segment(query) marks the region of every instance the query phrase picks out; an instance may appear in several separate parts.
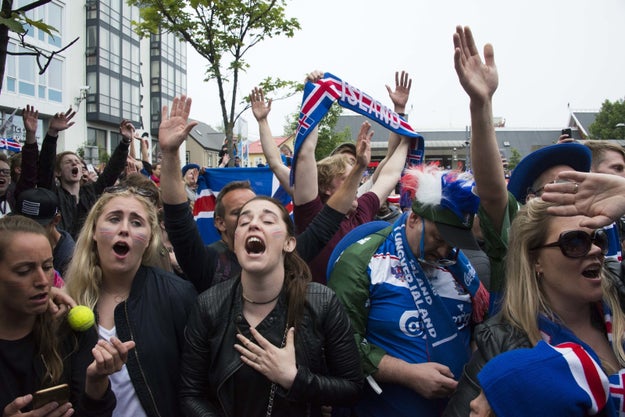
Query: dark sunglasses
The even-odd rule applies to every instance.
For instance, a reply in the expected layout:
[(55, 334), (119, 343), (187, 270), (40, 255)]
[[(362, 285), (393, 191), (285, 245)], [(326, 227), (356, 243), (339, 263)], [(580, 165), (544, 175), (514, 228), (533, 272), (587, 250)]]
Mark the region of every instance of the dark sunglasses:
[(536, 250), (549, 247), (559, 247), (563, 255), (570, 258), (580, 258), (586, 256), (590, 251), (593, 244), (599, 247), (603, 256), (608, 253), (609, 244), (608, 237), (603, 229), (598, 229), (590, 234), (584, 231), (578, 230), (568, 231), (561, 233), (557, 242), (555, 242), (539, 246), (531, 250)]

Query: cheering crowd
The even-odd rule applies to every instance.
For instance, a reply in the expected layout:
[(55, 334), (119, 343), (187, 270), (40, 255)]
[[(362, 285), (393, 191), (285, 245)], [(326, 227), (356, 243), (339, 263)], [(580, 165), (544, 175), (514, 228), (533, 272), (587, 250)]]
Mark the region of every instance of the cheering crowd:
[[(157, 164), (147, 164), (147, 144), (128, 119), (119, 123), (122, 140), (101, 172), (93, 170), (73, 151), (57, 152), (58, 134), (73, 127), (74, 110), (51, 117), (40, 150), (36, 140), (38, 113), (31, 105), (21, 111), (26, 134), (22, 152), (10, 159), (0, 153), (0, 408), (5, 416), (420, 416), (625, 416), (625, 270), (621, 263), (621, 218), (625, 213), (625, 149), (601, 140), (579, 143), (561, 135), (557, 143), (527, 154), (506, 180), (493, 124), (493, 96), (499, 84), (493, 46), (486, 44), (481, 57), (469, 28), (458, 26), (453, 36), (455, 70), (470, 101), (472, 172), (447, 171), (434, 164), (413, 164), (417, 140), (390, 131), (387, 154), (367, 180), (362, 181), (371, 159), (371, 124), (364, 122), (355, 142), (316, 162), (317, 126), (307, 136), (287, 165), (268, 128), (271, 103), (257, 87), (249, 96), (267, 163), (293, 200), (293, 217), (278, 200), (257, 194), (245, 178), (227, 184), (216, 197), (213, 221), (221, 240), (205, 245), (192, 213), (201, 166), (180, 163), (180, 148), (197, 122), (189, 121), (192, 98), (181, 95), (163, 109), (158, 138), (162, 156)], [(387, 86), (394, 113), (403, 120), (412, 85), (408, 72), (396, 72), (394, 88)], [(95, 325), (76, 331), (66, 318), (69, 308), (84, 305), (95, 312)], [(40, 403), (37, 391), (67, 383), (70, 393)], [(325, 74), (316, 70), (307, 75), (307, 83), (321, 83)], [(133, 141), (139, 142), (141, 157), (135, 155)], [(220, 167), (228, 163), (228, 153), (223, 153)], [(399, 202), (390, 196), (398, 186)]]

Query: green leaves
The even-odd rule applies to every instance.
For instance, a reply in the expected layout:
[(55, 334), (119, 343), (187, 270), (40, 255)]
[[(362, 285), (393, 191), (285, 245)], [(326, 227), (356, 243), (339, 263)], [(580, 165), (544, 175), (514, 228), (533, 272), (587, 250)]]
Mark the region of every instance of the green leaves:
[(54, 33), (58, 33), (57, 29), (45, 23), (41, 20), (35, 20), (28, 18), (24, 12), (13, 11), (10, 17), (4, 17), (0, 15), (0, 25), (6, 25), (10, 31), (20, 34), (25, 34), (29, 25), (37, 28), (43, 31), (50, 36), (54, 36)]
[(601, 109), (594, 122), (590, 125), (589, 129), (592, 139), (625, 139), (625, 99), (622, 99), (612, 102), (606, 99), (603, 103)]

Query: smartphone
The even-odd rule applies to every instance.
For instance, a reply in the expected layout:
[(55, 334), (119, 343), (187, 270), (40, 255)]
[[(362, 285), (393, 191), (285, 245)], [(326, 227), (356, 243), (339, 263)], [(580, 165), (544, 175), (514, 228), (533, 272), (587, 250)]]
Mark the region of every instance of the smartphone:
[(572, 138), (572, 132), (571, 128), (564, 128), (566, 129), (562, 129), (561, 134), (564, 135), (569, 136), (567, 137)]
[(60, 405), (64, 404), (68, 402), (70, 397), (70, 391), (68, 383), (59, 385), (37, 391), (33, 395), (32, 405), (33, 409), (37, 409), (51, 402), (56, 402)]

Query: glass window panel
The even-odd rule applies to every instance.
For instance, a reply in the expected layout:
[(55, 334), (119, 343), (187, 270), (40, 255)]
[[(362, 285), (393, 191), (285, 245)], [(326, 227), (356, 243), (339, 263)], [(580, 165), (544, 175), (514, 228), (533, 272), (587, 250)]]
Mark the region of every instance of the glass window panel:
[(14, 78), (7, 78), (6, 83), (6, 87), (8, 91), (15, 92), (16, 90), (16, 79)]
[(38, 97), (42, 99), (45, 99), (46, 97), (46, 88), (47, 87), (39, 85), (41, 86), (38, 86)]
[(33, 96), (35, 95), (35, 88), (34, 84), (24, 82), (20, 81), (19, 84), (19, 93), (22, 94)]
[(62, 83), (63, 63), (57, 59), (53, 59), (51, 62), (49, 67), (46, 73), (48, 77), (48, 83), (49, 87), (59, 90), (62, 90), (63, 86)]
[[(18, 79), (29, 82), (34, 84), (35, 78), (35, 69), (34, 64), (35, 66), (34, 58), (31, 56), (26, 55), (18, 57)], [(25, 51), (21, 48), (20, 48), (21, 52)]]
[(62, 92), (62, 91), (55, 90), (53, 89), (49, 89), (48, 93), (49, 97), (48, 97), (50, 101), (61, 102), (63, 101)]
[(100, 74), (100, 80), (99, 84), (100, 90), (100, 94), (107, 96), (111, 95), (110, 94), (110, 79), (108, 75), (101, 73)]

